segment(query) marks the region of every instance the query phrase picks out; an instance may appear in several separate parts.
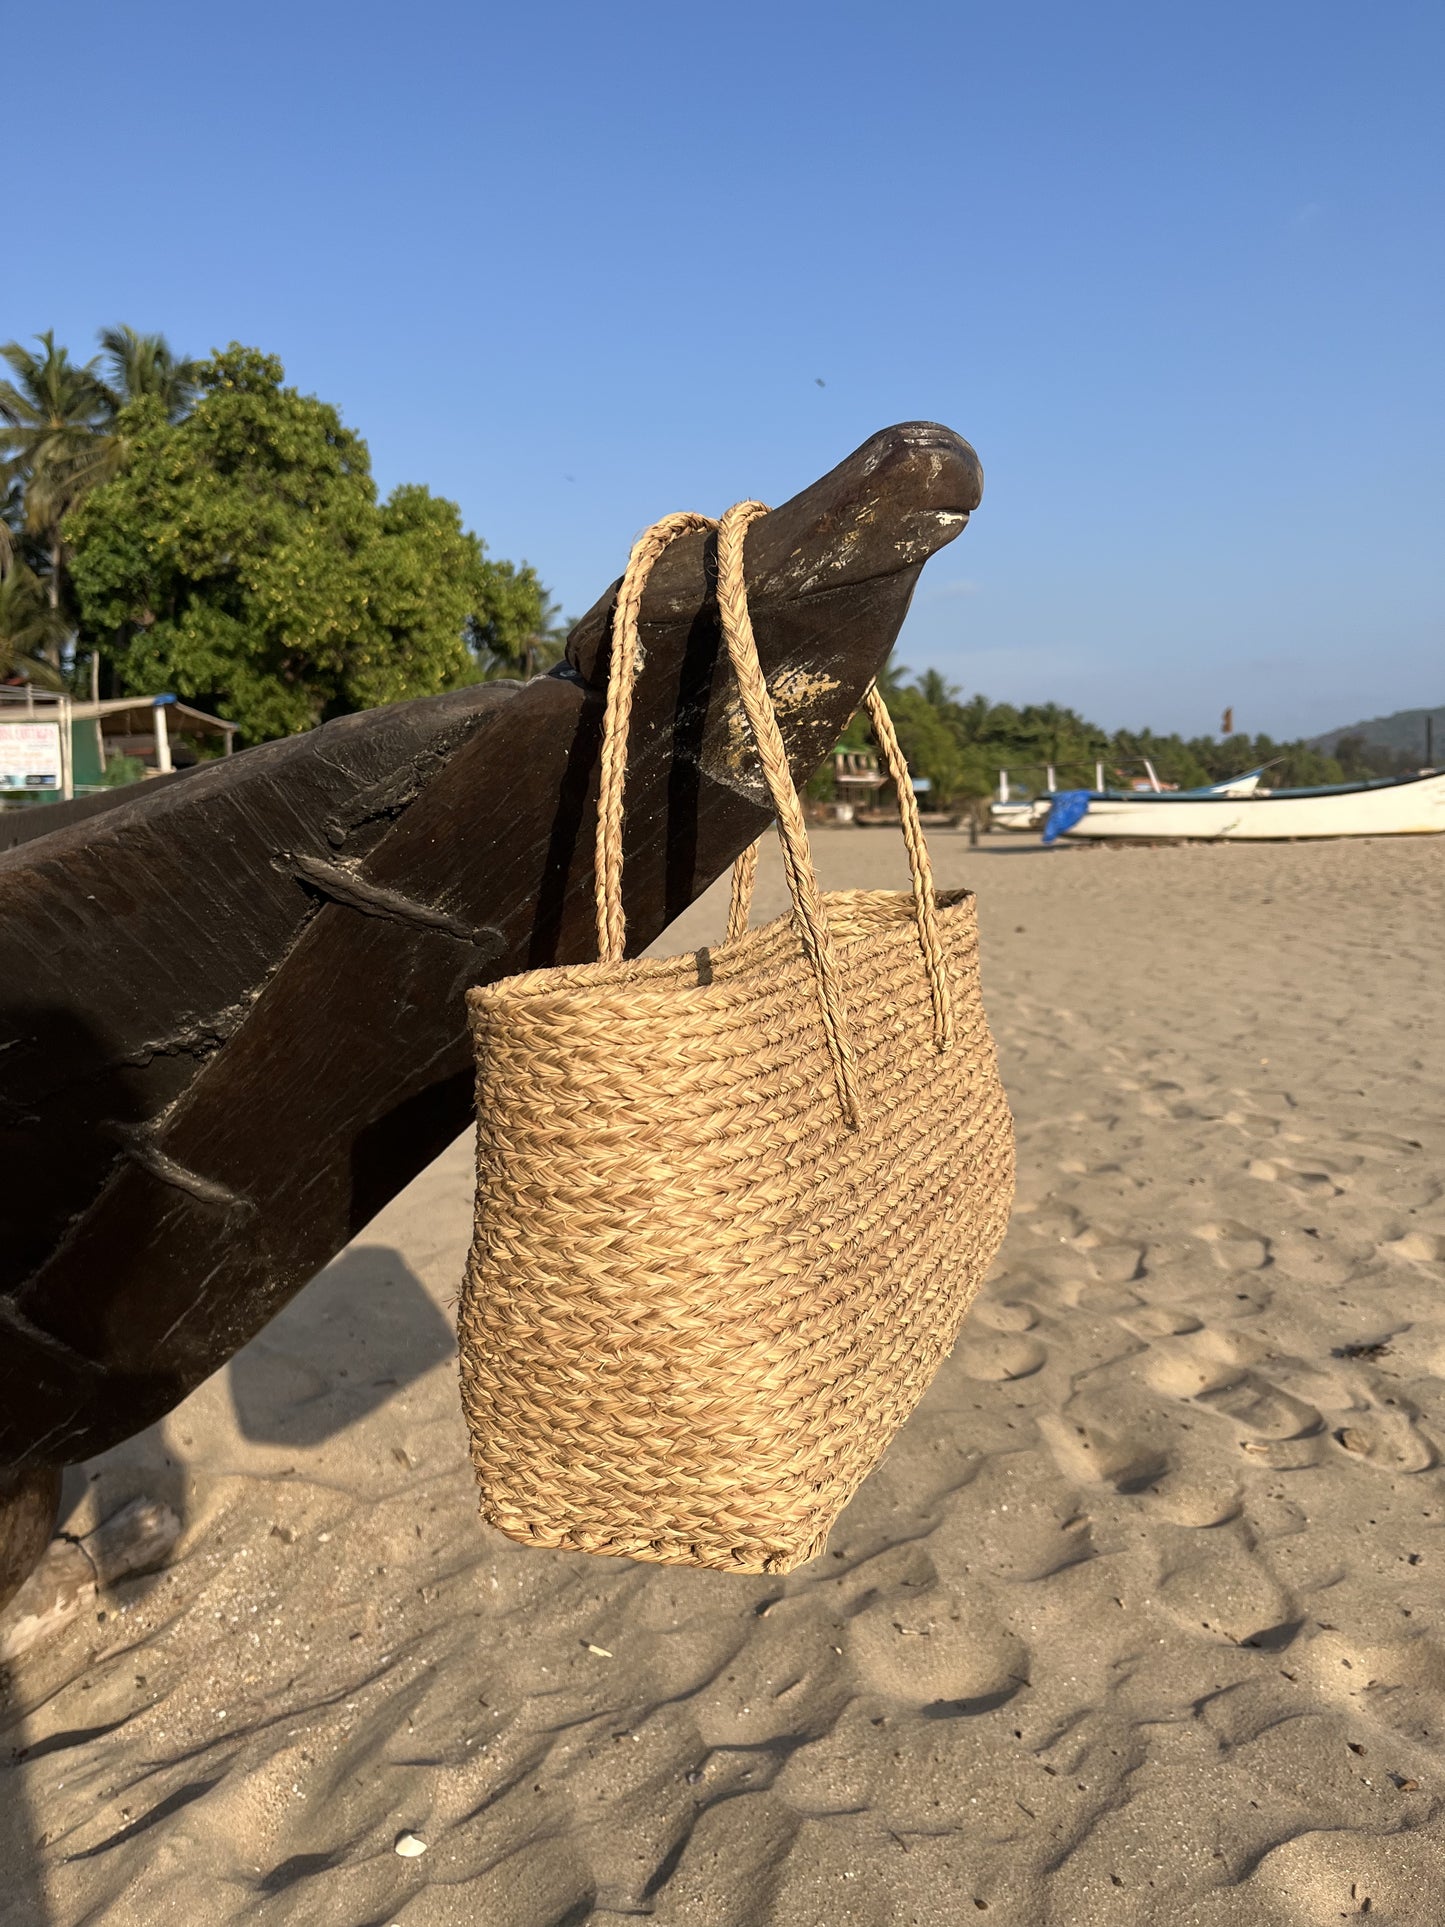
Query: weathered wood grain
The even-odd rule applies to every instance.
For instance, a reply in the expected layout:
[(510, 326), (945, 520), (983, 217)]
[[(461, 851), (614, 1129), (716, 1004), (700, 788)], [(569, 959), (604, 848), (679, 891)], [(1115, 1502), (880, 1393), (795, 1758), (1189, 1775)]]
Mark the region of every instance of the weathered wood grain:
[[(92, 1454), (159, 1417), (239, 1347), (466, 1124), (472, 1094), (462, 995), (468, 986), (531, 966), (592, 956), (592, 835), (607, 631), (615, 583), (574, 630), (563, 670), (525, 685), (490, 685), (336, 721), (307, 736), (249, 751), (0, 854), (0, 1146), (7, 1178), (0, 1248), (0, 1462), (64, 1462)], [(916, 423), (886, 431), (748, 533), (747, 563), (758, 644), (800, 780), (822, 759), (891, 646), (923, 562), (962, 528), (982, 489), (974, 453), (946, 428)], [(715, 627), (711, 537), (678, 542), (656, 569), (641, 611), (644, 656), (631, 735), (625, 868), (630, 946), (644, 948), (767, 823), (767, 808)]]
[(0, 1615), (0, 1666), (54, 1637), (94, 1604), (99, 1591), (126, 1577), (156, 1568), (169, 1556), (181, 1533), (179, 1515), (162, 1503), (141, 1497), (131, 1502), (80, 1540), (59, 1536), (48, 1543)]

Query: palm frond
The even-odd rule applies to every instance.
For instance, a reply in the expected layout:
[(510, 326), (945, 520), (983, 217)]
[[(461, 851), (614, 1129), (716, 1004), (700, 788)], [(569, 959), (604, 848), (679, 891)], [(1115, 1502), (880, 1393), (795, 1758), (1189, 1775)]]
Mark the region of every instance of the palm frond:
[(61, 532), (63, 520), (85, 495), (113, 472), (120, 453), (109, 428), (114, 414), (111, 395), (98, 375), (96, 361), (77, 365), (49, 331), (36, 336), (38, 350), (15, 340), (0, 346), (0, 363), (8, 367), (12, 378), (0, 382), (0, 493), (4, 496), (3, 518), (9, 529), (8, 547), (18, 534), (33, 554), (43, 555), (51, 574), (50, 591), (56, 603), (63, 601), (64, 547)]
[(144, 396), (153, 396), (160, 400), (173, 421), (190, 408), (197, 390), (198, 364), (176, 358), (164, 334), (142, 334), (127, 325), (100, 330), (99, 339), (109, 376), (107, 391), (116, 410)]
[(63, 674), (50, 658), (57, 655), (66, 630), (61, 617), (51, 608), (43, 585), (23, 563), (16, 562), (0, 576), (0, 677), (19, 673), (38, 687), (62, 691), (67, 685)]

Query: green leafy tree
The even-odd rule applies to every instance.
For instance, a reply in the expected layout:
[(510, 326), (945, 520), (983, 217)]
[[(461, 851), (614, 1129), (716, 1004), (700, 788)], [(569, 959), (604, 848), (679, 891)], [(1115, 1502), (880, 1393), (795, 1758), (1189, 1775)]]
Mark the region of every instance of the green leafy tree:
[(1339, 736), (1334, 746), (1333, 759), (1343, 771), (1346, 780), (1362, 780), (1403, 775), (1419, 767), (1419, 757), (1408, 750), (1393, 748), (1385, 744), (1369, 742), (1363, 735), (1356, 733)]
[(65, 526), (84, 640), (105, 652), (125, 688), (175, 690), (238, 722), (250, 741), (291, 733), (352, 709), (440, 691), (476, 679), (498, 653), (516, 652), (541, 621), (545, 596), (532, 569), (491, 561), (455, 507), (419, 487), (402, 487), (378, 505), (365, 445), (330, 406), (286, 386), (280, 360), (234, 343), (199, 366), (195, 406), (176, 422), (162, 394), (144, 394), (121, 409), (116, 424), (127, 445), (123, 469), (89, 496)]
[(921, 687), (901, 685), (888, 703), (903, 752), (913, 775), (929, 781), (931, 802), (945, 809), (966, 791), (966, 772), (964, 746), (948, 712), (951, 692), (936, 692), (943, 700), (931, 700)]

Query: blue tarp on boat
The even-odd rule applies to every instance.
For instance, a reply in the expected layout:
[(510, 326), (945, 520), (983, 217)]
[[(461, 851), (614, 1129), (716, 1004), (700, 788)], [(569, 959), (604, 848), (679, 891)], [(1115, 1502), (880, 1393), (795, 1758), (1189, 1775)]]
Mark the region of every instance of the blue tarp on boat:
[(1076, 825), (1087, 813), (1093, 792), (1081, 789), (1056, 792), (1043, 829), (1042, 840), (1045, 845), (1050, 845), (1062, 834)]

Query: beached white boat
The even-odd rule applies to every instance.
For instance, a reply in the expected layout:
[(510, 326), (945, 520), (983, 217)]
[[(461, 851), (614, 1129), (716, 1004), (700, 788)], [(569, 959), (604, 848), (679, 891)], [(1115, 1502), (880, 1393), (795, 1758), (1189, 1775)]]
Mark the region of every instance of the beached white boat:
[[(1134, 791), (1099, 789), (1089, 792), (1091, 800), (1151, 801), (1161, 796), (1175, 800), (1181, 797), (1231, 797), (1253, 795), (1264, 773), (1264, 768), (1258, 768), (1231, 779), (1185, 791), (1167, 791), (1153, 788)], [(990, 815), (992, 828), (1000, 830), (1025, 831), (1042, 828), (1049, 816), (1058, 791), (1051, 790), (1037, 797), (1020, 800), (996, 800), (991, 804)]]
[(1445, 833), (1445, 771), (1428, 771), (1402, 777), (1305, 789), (1260, 791), (1242, 795), (1208, 796), (1180, 792), (1119, 797), (1085, 792), (1060, 792), (1045, 828), (1046, 841), (1066, 837), (1076, 841), (1130, 839), (1165, 840), (1285, 840), (1409, 834)]

